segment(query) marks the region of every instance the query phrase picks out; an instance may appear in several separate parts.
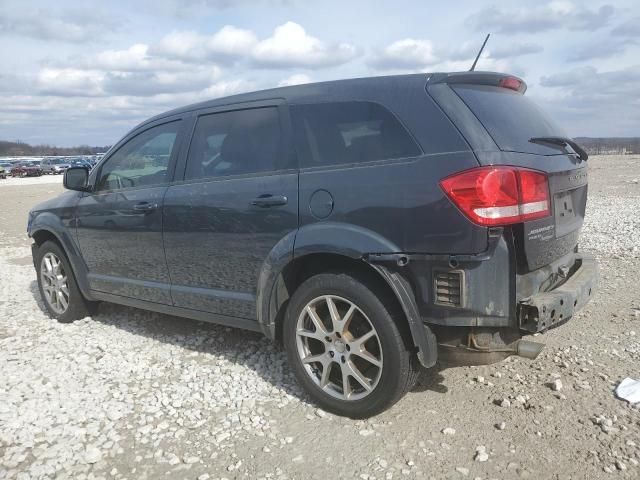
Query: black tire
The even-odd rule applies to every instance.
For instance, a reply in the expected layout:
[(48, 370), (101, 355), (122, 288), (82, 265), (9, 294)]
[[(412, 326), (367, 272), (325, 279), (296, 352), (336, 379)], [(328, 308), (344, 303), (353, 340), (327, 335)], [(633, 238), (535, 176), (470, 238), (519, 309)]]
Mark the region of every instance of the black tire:
[[(358, 276), (344, 273), (323, 273), (312, 277), (302, 283), (293, 295), (288, 305), (282, 332), (284, 346), (291, 366), (298, 380), (315, 402), (325, 410), (339, 415), (354, 418), (368, 418), (384, 411), (396, 403), (415, 385), (419, 372), (417, 358), (414, 353), (405, 318), (394, 299), (385, 291)], [(355, 305), (360, 309), (376, 332), (381, 352), (382, 365), (377, 382), (370, 392), (363, 398), (353, 400), (340, 398), (330, 394), (316, 383), (302, 361), (297, 338), (298, 321), (307, 305), (319, 298), (326, 295), (342, 298)], [(334, 352), (328, 351), (328, 344), (323, 347), (332, 356), (330, 361), (338, 365), (343, 373), (343, 367), (333, 357)], [(334, 375), (333, 366), (327, 375)]]
[[(39, 290), (48, 313), (50, 317), (55, 319), (62, 323), (68, 323), (85, 317), (95, 312), (97, 303), (86, 300), (78, 288), (75, 277), (65, 253), (56, 241), (45, 241), (38, 249), (35, 262)], [(53, 254), (60, 261), (64, 274), (66, 275), (68, 292), (68, 304), (65, 310), (62, 312), (53, 307), (44, 290), (44, 276), (42, 273), (42, 268), (43, 260), (47, 254)]]

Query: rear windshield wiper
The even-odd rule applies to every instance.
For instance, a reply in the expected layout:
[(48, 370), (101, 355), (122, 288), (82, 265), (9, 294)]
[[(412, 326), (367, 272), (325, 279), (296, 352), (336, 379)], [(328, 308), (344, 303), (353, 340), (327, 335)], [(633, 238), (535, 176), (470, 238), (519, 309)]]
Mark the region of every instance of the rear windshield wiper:
[(565, 147), (569, 145), (582, 161), (588, 161), (588, 155), (586, 151), (581, 147), (576, 142), (569, 138), (556, 136), (549, 136), (547, 137), (533, 137), (529, 139), (529, 142), (534, 143), (544, 143), (557, 145)]

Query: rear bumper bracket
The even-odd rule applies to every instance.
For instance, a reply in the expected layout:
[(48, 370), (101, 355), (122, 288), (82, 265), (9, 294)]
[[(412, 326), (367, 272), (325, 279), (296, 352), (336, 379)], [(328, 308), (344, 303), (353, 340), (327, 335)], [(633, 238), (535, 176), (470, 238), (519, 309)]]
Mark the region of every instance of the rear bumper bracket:
[(571, 277), (561, 285), (552, 290), (534, 295), (519, 302), (517, 312), (520, 329), (530, 333), (537, 333), (559, 325), (567, 321), (590, 300), (598, 287), (599, 275), (597, 263), (594, 257), (588, 254), (581, 254), (575, 259), (581, 264)]

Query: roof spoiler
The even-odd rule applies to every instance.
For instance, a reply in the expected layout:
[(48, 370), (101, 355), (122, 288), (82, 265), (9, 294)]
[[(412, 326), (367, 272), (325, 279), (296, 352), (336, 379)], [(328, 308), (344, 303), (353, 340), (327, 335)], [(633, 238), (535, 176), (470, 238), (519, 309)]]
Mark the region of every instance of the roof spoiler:
[(440, 73), (436, 73), (429, 76), (427, 82), (427, 86), (440, 83), (453, 84), (482, 85), (486, 85), (507, 88), (518, 92), (524, 94), (527, 88), (526, 83), (521, 78), (511, 75), (494, 72), (486, 72), (470, 71), (468, 72)]

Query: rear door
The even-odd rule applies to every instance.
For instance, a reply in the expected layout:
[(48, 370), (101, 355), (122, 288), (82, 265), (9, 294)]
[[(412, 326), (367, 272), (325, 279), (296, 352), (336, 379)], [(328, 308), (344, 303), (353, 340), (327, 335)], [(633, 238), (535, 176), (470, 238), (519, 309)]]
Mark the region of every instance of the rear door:
[[(502, 76), (475, 77), (467, 84), (462, 77), (449, 85), (455, 95), (450, 97), (438, 91), (439, 101), (454, 118), (457, 124), (466, 130), (465, 135), (473, 145), (477, 158), (482, 165), (510, 165), (528, 168), (544, 172), (548, 175), (552, 216), (527, 222), (522, 227), (522, 234), (518, 237), (528, 269), (534, 270), (574, 250), (584, 218), (587, 195), (587, 165), (570, 146), (530, 140), (537, 138), (566, 137), (564, 130), (523, 93), (526, 87), (518, 78)], [(474, 121), (480, 123), (490, 138), (487, 143), (472, 133)], [(460, 112), (460, 110), (470, 111), (472, 116)]]
[(289, 129), (281, 102), (262, 102), (257, 104), (229, 107), (199, 112), (185, 164), (179, 167), (184, 181), (168, 188), (164, 206), (164, 244), (172, 283), (171, 292), (175, 306), (252, 320), (256, 320), (256, 290), (260, 271), (270, 252), (284, 237), (295, 235), (298, 225), (298, 175), (289, 141)]
[(172, 177), (181, 133), (182, 120), (176, 119), (151, 126), (134, 134), (112, 153), (98, 168), (93, 189), (79, 200), (76, 211), (76, 227), (80, 247), (89, 271), (88, 277), (91, 290), (163, 304), (171, 305), (169, 276), (164, 254), (162, 235), (162, 220), (163, 198)]

